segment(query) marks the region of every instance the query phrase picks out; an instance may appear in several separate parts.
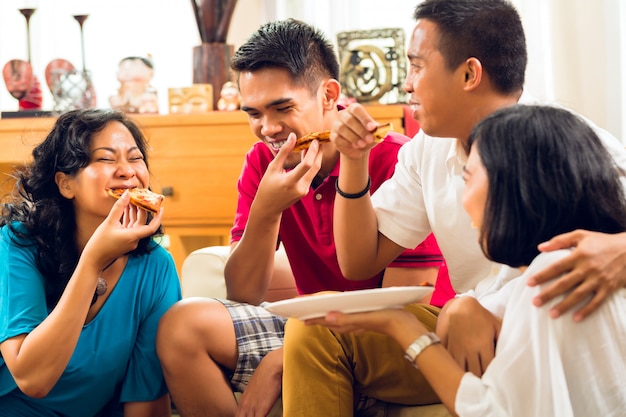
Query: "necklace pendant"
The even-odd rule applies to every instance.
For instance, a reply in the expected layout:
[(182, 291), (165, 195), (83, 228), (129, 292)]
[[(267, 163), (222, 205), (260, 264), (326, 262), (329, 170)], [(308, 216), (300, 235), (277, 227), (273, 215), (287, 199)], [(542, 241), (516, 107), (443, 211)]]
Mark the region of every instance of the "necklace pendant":
[(97, 285), (95, 293), (96, 296), (101, 296), (105, 294), (108, 288), (107, 282), (103, 279), (104, 278), (99, 277), (97, 283)]

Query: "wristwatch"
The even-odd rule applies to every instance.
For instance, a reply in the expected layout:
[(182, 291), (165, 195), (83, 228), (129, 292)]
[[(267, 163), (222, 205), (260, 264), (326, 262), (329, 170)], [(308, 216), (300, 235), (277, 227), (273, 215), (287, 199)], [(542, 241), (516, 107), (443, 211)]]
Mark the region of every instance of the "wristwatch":
[(440, 343), (440, 340), (437, 335), (433, 332), (428, 333), (424, 334), (419, 337), (409, 345), (405, 352), (405, 357), (416, 369), (417, 367), (415, 361), (418, 356), (428, 347), (434, 344)]

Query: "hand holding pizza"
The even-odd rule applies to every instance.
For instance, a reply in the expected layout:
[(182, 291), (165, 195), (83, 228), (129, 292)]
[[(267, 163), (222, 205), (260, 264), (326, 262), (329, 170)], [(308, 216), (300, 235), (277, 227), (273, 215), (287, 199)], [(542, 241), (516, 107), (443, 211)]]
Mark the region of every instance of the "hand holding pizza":
[(335, 145), (338, 151), (350, 159), (360, 159), (364, 157), (369, 149), (373, 147), (385, 137), (391, 129), (391, 125), (381, 125), (372, 118), (361, 104), (356, 103), (351, 105), (343, 111), (339, 112), (337, 120), (334, 122), (331, 134), (330, 139)]
[(154, 214), (159, 212), (164, 196), (153, 192), (146, 188), (137, 188), (125, 189), (122, 188), (118, 189), (108, 189), (107, 191), (110, 196), (119, 199), (127, 190), (130, 197), (130, 203), (138, 207)]
[(299, 200), (309, 192), (311, 184), (321, 167), (322, 155), (320, 151), (319, 143), (315, 142), (303, 153), (301, 160), (293, 169), (286, 171), (284, 166), (293, 149), (295, 140), (293, 132), (287, 141), (276, 155), (274, 159), (269, 165), (260, 183), (255, 200), (255, 205), (262, 205), (264, 211), (279, 214)]
[(141, 239), (152, 235), (157, 231), (161, 223), (163, 210), (161, 208), (147, 224), (148, 212), (132, 204), (131, 191), (125, 191), (116, 201), (107, 217), (97, 228), (87, 243), (83, 251), (83, 255), (87, 256), (103, 268), (114, 259), (135, 249)]

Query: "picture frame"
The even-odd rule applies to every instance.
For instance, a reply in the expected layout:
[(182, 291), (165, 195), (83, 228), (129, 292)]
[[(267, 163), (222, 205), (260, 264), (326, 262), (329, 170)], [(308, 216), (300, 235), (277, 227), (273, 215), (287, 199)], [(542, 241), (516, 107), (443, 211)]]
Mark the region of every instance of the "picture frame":
[(406, 94), (402, 88), (406, 75), (405, 34), (402, 28), (384, 28), (378, 29), (338, 32), (337, 40), (341, 70), (340, 81), (344, 94), (360, 103), (378, 102), (382, 104), (406, 103)]

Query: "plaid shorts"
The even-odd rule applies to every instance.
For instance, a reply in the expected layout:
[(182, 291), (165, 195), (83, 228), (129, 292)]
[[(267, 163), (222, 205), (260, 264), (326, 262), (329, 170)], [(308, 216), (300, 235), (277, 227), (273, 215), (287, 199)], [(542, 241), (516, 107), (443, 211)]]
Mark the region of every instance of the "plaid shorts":
[(226, 308), (231, 316), (233, 321), (238, 349), (238, 358), (235, 370), (229, 380), (234, 391), (243, 392), (256, 368), (267, 353), (283, 346), (284, 334), (284, 327), (287, 319), (272, 314), (261, 306), (257, 306), (220, 299), (219, 300)]

